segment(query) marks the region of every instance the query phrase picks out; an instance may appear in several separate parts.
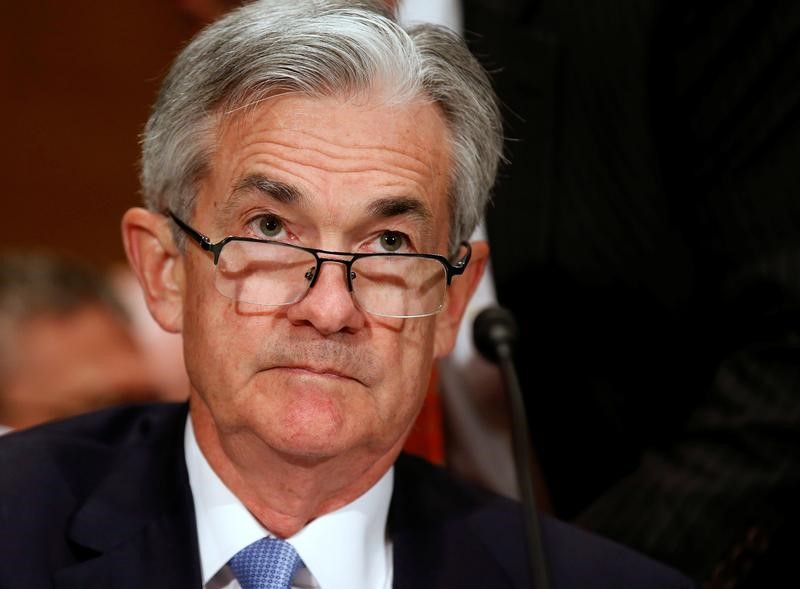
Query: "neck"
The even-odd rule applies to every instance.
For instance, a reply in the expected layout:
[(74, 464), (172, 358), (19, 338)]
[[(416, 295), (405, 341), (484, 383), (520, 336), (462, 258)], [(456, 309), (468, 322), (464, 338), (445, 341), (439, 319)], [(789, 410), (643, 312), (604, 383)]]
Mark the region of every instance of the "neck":
[(212, 468), (224, 483), (266, 529), (282, 539), (295, 534), (314, 519), (349, 504), (375, 485), (391, 466), (402, 448), (403, 439), (399, 440), (394, 447), (378, 456), (368, 451), (354, 451), (345, 455), (320, 458), (303, 456), (287, 455), (271, 448), (249, 430), (221, 435), (206, 404), (194, 397), (191, 404), (191, 419), (198, 445)]

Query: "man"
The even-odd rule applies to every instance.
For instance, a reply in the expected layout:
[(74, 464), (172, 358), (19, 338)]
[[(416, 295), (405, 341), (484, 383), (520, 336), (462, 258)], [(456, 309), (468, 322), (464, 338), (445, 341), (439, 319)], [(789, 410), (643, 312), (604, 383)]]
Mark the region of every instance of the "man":
[[(0, 483), (0, 577), (0, 587), (383, 587), (529, 587), (519, 509), (511, 502), (459, 483), (426, 463), (397, 456), (423, 398), (432, 363), (450, 350), (465, 305), (489, 253), (484, 243), (463, 244), (481, 215), (501, 151), (500, 121), (487, 77), (457, 37), (430, 26), (403, 32), (377, 2), (314, 2), (261, 1), (242, 8), (202, 32), (175, 61), (144, 132), (142, 182), (148, 209), (130, 209), (122, 221), (128, 258), (143, 285), (151, 313), (164, 328), (183, 334), (186, 366), (191, 382), (188, 420), (184, 406), (159, 406), (102, 413), (6, 438), (0, 449), (0, 470), (16, 473)], [(688, 582), (676, 573), (619, 547), (549, 520), (542, 529), (553, 587), (688, 587)], [(250, 584), (253, 571), (281, 575), (281, 580)]]
[(126, 402), (154, 400), (155, 390), (141, 350), (135, 342), (128, 319), (109, 285), (101, 274), (71, 259), (44, 252), (9, 252), (0, 253), (0, 424), (15, 429), (29, 427), (40, 423)]

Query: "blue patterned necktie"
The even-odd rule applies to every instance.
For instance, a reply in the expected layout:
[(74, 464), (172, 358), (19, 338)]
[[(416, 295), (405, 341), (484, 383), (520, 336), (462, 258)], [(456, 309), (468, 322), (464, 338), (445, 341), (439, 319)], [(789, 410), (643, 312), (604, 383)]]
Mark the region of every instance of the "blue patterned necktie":
[(293, 546), (287, 542), (274, 538), (264, 538), (249, 545), (240, 551), (230, 560), (229, 565), (234, 573), (237, 580), (243, 589), (291, 589), (291, 583), (294, 576), (303, 563)]

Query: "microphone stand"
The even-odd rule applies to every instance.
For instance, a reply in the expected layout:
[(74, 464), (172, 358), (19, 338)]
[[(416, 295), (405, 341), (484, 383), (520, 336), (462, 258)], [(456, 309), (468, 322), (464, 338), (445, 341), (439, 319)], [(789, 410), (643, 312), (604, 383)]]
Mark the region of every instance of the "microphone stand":
[(506, 388), (509, 399), (512, 422), (512, 437), (517, 479), (521, 495), (528, 551), (528, 560), (531, 577), (534, 581), (536, 589), (549, 589), (548, 571), (544, 555), (540, 531), (539, 520), (534, 497), (531, 451), (526, 414), (520, 385), (513, 361), (512, 345), (516, 337), (516, 326), (513, 318), (509, 312), (498, 307), (490, 307), (481, 312), (475, 319), (473, 332), (476, 346), (483, 356), (499, 365)]

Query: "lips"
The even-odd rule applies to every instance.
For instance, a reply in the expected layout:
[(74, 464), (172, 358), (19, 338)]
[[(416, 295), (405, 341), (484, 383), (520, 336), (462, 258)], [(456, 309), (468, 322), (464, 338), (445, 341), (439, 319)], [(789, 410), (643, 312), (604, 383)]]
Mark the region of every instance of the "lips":
[(319, 367), (304, 365), (292, 365), (288, 366), (277, 366), (273, 368), (281, 368), (295, 371), (312, 373), (316, 375), (353, 380), (363, 384), (359, 379), (349, 374), (342, 372), (339, 368), (327, 367)]
[(381, 365), (374, 351), (366, 346), (356, 346), (332, 340), (317, 340), (305, 341), (288, 338), (289, 343), (273, 341), (259, 354), (258, 361), (263, 370), (282, 369), (353, 380), (365, 386), (369, 386), (379, 381), (382, 375)]

